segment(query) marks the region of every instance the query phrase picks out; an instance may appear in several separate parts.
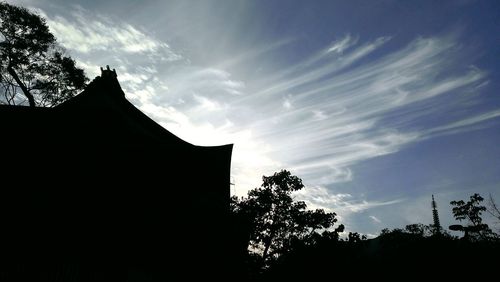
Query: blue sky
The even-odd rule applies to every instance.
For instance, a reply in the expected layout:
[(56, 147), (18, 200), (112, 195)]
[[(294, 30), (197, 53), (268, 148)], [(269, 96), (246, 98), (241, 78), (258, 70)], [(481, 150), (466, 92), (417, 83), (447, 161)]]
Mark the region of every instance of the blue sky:
[(235, 144), (232, 167), (233, 194), (244, 195), (251, 188), (259, 186), (261, 177), (285, 168), (302, 178), (307, 187), (296, 198), (306, 200), (310, 207), (335, 211), (349, 230), (376, 236), (383, 227), (394, 228), (417, 222), (428, 224), (432, 221), (430, 195), (435, 194), (443, 226), (453, 224), (449, 201), (466, 198), (476, 192), (486, 196), (490, 193), (500, 202), (500, 71), (500, 4), (496, 1), (457, 0), (453, 1), (100, 1), (38, 1), (9, 1), (34, 9), (44, 16), (59, 41), (92, 78), (97, 75), (100, 66), (108, 65), (117, 69), (118, 77), (128, 99), (144, 112), (175, 134), (196, 145)]

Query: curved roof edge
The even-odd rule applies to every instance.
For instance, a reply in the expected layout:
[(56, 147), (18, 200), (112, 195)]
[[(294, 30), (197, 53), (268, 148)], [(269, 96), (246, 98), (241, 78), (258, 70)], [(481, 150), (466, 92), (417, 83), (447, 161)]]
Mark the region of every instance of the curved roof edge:
[(233, 143), (211, 146), (195, 145), (177, 136), (148, 116), (126, 99), (125, 94), (119, 83), (115, 69), (110, 70), (108, 65), (106, 69), (101, 68), (101, 76), (97, 76), (86, 88), (84, 91), (67, 101), (53, 108), (56, 111), (84, 111), (90, 109), (98, 109), (102, 111), (110, 111), (121, 116), (125, 120), (126, 120), (132, 125), (139, 126), (148, 131), (143, 133), (150, 136), (153, 136), (161, 142), (165, 138), (182, 143), (186, 145), (201, 148), (218, 148), (229, 147), (233, 148)]

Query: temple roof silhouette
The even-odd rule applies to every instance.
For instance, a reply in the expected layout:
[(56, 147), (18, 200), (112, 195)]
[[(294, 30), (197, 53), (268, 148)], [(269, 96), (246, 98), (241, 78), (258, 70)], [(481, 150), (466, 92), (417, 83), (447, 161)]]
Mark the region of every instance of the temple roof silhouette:
[(202, 268), (207, 273), (222, 270), (211, 266), (221, 263), (213, 254), (222, 254), (229, 211), (230, 168), (232, 144), (212, 147), (195, 146), (177, 137), (148, 117), (128, 101), (118, 82), (116, 72), (108, 67), (77, 96), (53, 108), (35, 108), (20, 106), (0, 106), (0, 117), (3, 121), (0, 147), (4, 148), (0, 170), (4, 177), (0, 199), (0, 219), (5, 224), (0, 247), (12, 256), (24, 253), (33, 256), (50, 254), (56, 257), (70, 257), (92, 261), (112, 261), (127, 264), (157, 265), (175, 255), (175, 263), (169, 264), (172, 271), (188, 264)]
[(108, 65), (107, 69), (101, 69), (101, 76), (96, 77), (81, 94), (55, 107), (54, 110), (64, 115), (69, 115), (77, 119), (87, 119), (92, 120), (97, 116), (101, 117), (101, 122), (105, 123), (108, 122), (113, 123), (113, 128), (107, 128), (108, 132), (101, 132), (107, 136), (106, 141), (111, 141), (122, 137), (124, 133), (142, 140), (134, 141), (149, 141), (163, 143), (167, 143), (172, 146), (194, 146), (171, 133), (144, 114), (125, 98), (125, 94), (120, 87), (115, 70), (110, 70)]

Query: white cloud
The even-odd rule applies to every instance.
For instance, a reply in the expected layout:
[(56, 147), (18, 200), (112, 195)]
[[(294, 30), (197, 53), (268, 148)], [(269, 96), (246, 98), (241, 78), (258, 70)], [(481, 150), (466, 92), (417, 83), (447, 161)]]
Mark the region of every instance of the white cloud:
[(292, 103), (289, 97), (288, 97), (284, 99), (283, 104), (283, 108), (287, 110), (289, 110), (293, 108)]
[(449, 134), (455, 134), (461, 132), (470, 130), (475, 128), (473, 126), (480, 124), (486, 121), (500, 117), (500, 109), (495, 110), (473, 116), (460, 120), (447, 124), (429, 129), (425, 131), (424, 138), (429, 138)]
[[(90, 15), (77, 10), (70, 17), (56, 16), (47, 17), (49, 25), (63, 45), (75, 53), (78, 63), (87, 70), (98, 70), (98, 65), (115, 64), (118, 69), (118, 77), (128, 97), (143, 111), (178, 136), (196, 145), (216, 145), (234, 143), (232, 170), (236, 194), (243, 195), (251, 188), (258, 186), (262, 175), (269, 175), (282, 168), (290, 169), (310, 185), (300, 196), (313, 208), (324, 208), (346, 216), (373, 208), (400, 203), (402, 199), (371, 201), (357, 195), (338, 193), (329, 188), (332, 184), (352, 181), (356, 176), (353, 166), (369, 159), (395, 153), (408, 145), (428, 138), (470, 130), (487, 121), (492, 121), (500, 116), (498, 108), (485, 113), (471, 108), (480, 95), (467, 93), (480, 91), (487, 83), (487, 73), (477, 68), (467, 68), (460, 63), (463, 57), (456, 49), (457, 41), (452, 37), (417, 38), (403, 47), (384, 50), (385, 46), (393, 43), (389, 37), (380, 37), (372, 41), (365, 41), (349, 34), (302, 60), (290, 59), (294, 65), (267, 72), (261, 68), (263, 59), (272, 65), (272, 56), (266, 57), (266, 52), (286, 47), (286, 43), (280, 41), (265, 48), (250, 48), (217, 64), (197, 64), (152, 35), (124, 22), (112, 22), (99, 15)], [(443, 112), (466, 109), (471, 114), (441, 118)], [(253, 74), (252, 81), (231, 70), (239, 68)], [(382, 57), (371, 56), (376, 51), (387, 54)], [(463, 103), (447, 102), (463, 99)]]
[(116, 23), (98, 15), (90, 16), (92, 13), (81, 8), (73, 10), (70, 19), (60, 16), (56, 16), (52, 17), (40, 10), (37, 11), (46, 19), (51, 31), (62, 45), (68, 49), (82, 53), (86, 53), (98, 51), (112, 51), (117, 52), (146, 54), (157, 59), (168, 61), (174, 61), (182, 59), (182, 56), (173, 52), (167, 43), (160, 41), (130, 25), (125, 23)]
[(337, 40), (333, 43), (331, 47), (328, 48), (327, 53), (334, 52), (338, 53), (342, 53), (347, 49), (352, 46), (356, 44), (358, 40), (358, 37), (354, 38), (349, 34), (346, 34), (344, 38)]
[(120, 75), (120, 81), (131, 84), (136, 85), (143, 83), (144, 81), (148, 79), (148, 76), (144, 74), (140, 75), (141, 74), (133, 74), (126, 72), (121, 72)]
[(222, 105), (218, 102), (216, 101), (203, 96), (198, 95), (194, 95), (194, 99), (198, 102), (200, 110), (203, 111), (210, 111), (208, 112), (220, 110), (222, 109)]
[(93, 63), (87, 60), (88, 61), (82, 61), (77, 59), (76, 62), (77, 66), (84, 69), (86, 73), (86, 74), (89, 78), (93, 78), (100, 75), (100, 73), (99, 68), (94, 65), (93, 64)]
[[(327, 76), (331, 76), (335, 73), (340, 71), (348, 67), (357, 61), (379, 48), (391, 38), (386, 37), (380, 37), (374, 41), (365, 44), (344, 55), (334, 57), (333, 59), (327, 58), (327, 53), (322, 52), (303, 62), (284, 70), (280, 73), (274, 75), (275, 81), (272, 81), (258, 92), (252, 95), (252, 98), (262, 98), (259, 96), (270, 96), (283, 93), (297, 87), (317, 81)], [(307, 69), (310, 65), (318, 62), (322, 63), (326, 60), (331, 60), (324, 64), (319, 65), (312, 69)], [(287, 75), (299, 72), (300, 71), (299, 75), (289, 78), (288, 79)]]
[(296, 193), (296, 198), (305, 201), (310, 209), (322, 208), (328, 211), (334, 211), (345, 216), (355, 213), (361, 212), (375, 207), (386, 206), (402, 202), (404, 199), (397, 199), (386, 201), (368, 201), (364, 199), (356, 199), (353, 195), (346, 193), (331, 193), (329, 189), (321, 186), (311, 186), (297, 192)]
[(329, 117), (322, 111), (320, 110), (313, 110), (312, 113), (315, 120), (320, 121), (325, 119)]
[(373, 220), (373, 222), (377, 223), (381, 223), (381, 220), (375, 216), (371, 215), (368, 217)]
[(328, 211), (336, 210), (337, 207), (343, 203), (345, 203), (348, 199), (352, 198), (352, 195), (347, 193), (342, 193), (332, 194), (329, 190), (324, 187), (320, 186), (308, 186), (308, 187), (298, 191), (295, 194), (296, 199), (305, 201), (309, 209), (315, 209), (322, 208)]
[[(350, 65), (356, 60), (381, 47), (388, 42), (389, 37), (381, 37), (376, 40), (344, 51), (342, 56), (332, 61), (326, 58), (328, 64), (315, 63), (306, 67), (301, 62), (282, 72), (287, 75), (277, 74), (278, 79), (264, 86), (255, 94), (244, 97), (238, 102), (255, 107), (267, 122), (256, 122), (251, 125), (261, 133), (258, 137), (268, 141), (274, 150), (271, 155), (274, 159), (278, 159), (313, 185), (324, 185), (353, 180), (353, 173), (348, 167), (369, 159), (397, 152), (409, 144), (445, 133), (454, 133), (470, 129), (470, 125), (493, 119), (499, 115), (496, 111), (459, 121), (443, 123), (446, 119), (437, 119), (433, 126), (425, 125), (424, 120), (448, 111), (453, 106), (459, 109), (467, 107), (466, 103), (446, 103), (444, 99), (451, 99), (455, 96), (466, 97), (465, 101), (476, 99), (478, 95), (468, 95), (469, 91), (485, 83), (486, 73), (476, 68), (471, 68), (461, 71), (465, 66), (457, 66), (458, 54), (454, 50), (455, 42), (453, 37), (433, 38), (417, 38), (402, 49), (353, 68), (343, 68), (343, 64)], [(288, 111), (276, 111), (280, 97), (288, 97), (280, 106)]]

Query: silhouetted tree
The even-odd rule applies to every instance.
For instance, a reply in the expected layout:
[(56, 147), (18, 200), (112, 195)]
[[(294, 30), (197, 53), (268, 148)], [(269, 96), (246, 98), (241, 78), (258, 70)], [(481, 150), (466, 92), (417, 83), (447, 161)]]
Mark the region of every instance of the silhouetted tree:
[(26, 101), (19, 94), (24, 95), (31, 107), (38, 106), (54, 106), (74, 96), (85, 87), (87, 80), (83, 70), (77, 67), (74, 60), (64, 54), (63, 49), (57, 45), (55, 36), (50, 32), (45, 20), (38, 15), (22, 7), (18, 7), (4, 2), (0, 2), (0, 85), (3, 96), (1, 102), (8, 104), (21, 104)]
[[(500, 210), (493, 198), (491, 194), (489, 194), (489, 198), (487, 210), (496, 220), (498, 220), (497, 224), (500, 224)], [(498, 229), (499, 230), (500, 232), (500, 229)]]
[(493, 236), (491, 230), (488, 225), (482, 222), (482, 218), (481, 216), (484, 211), (486, 211), (486, 207), (481, 205), (481, 203), (484, 199), (478, 194), (476, 193), (470, 197), (469, 201), (465, 202), (463, 200), (455, 201), (451, 201), (450, 203), (453, 207), (452, 211), (454, 216), (456, 220), (461, 221), (466, 220), (469, 225), (464, 227), (465, 237), (475, 240), (480, 239), (489, 239)]
[(367, 239), (366, 235), (362, 235), (357, 232), (349, 232), (348, 236), (347, 241), (351, 243), (357, 243), (359, 242)]
[[(283, 170), (271, 176), (263, 176), (263, 183), (260, 188), (256, 188), (248, 192), (248, 197), (239, 199), (233, 197), (231, 206), (233, 211), (246, 221), (248, 230), (248, 244), (250, 251), (259, 254), (265, 263), (267, 263), (289, 251), (296, 242), (312, 244), (318, 240), (319, 230), (325, 230), (333, 226), (337, 220), (335, 213), (328, 213), (321, 209), (313, 210), (306, 210), (306, 204), (302, 201), (293, 201), (292, 193), (304, 188), (302, 180), (288, 171)], [(337, 233), (343, 231), (342, 225), (336, 229), (323, 233), (330, 238), (338, 238)]]
[(434, 229), (432, 226), (426, 225), (419, 223), (415, 223), (417, 224), (410, 224), (405, 226), (405, 230), (407, 233), (417, 235), (422, 237), (426, 237), (431, 235), (434, 234), (433, 229)]
[(380, 233), (380, 236), (386, 235), (390, 233), (391, 232), (389, 228), (383, 228)]
[(439, 236), (445, 238), (451, 239), (451, 235), (447, 231), (443, 230), (439, 233), (435, 233), (435, 228), (433, 224), (427, 225), (419, 223), (412, 224), (406, 225), (404, 229), (398, 228), (391, 230), (387, 228), (382, 229), (381, 232), (380, 237), (387, 236), (401, 236), (411, 238), (426, 238), (434, 236)]

